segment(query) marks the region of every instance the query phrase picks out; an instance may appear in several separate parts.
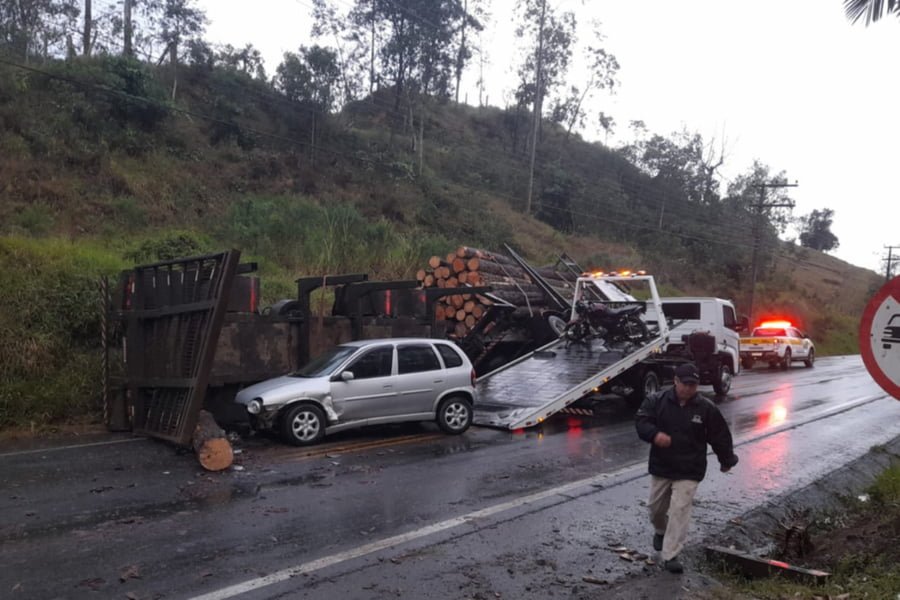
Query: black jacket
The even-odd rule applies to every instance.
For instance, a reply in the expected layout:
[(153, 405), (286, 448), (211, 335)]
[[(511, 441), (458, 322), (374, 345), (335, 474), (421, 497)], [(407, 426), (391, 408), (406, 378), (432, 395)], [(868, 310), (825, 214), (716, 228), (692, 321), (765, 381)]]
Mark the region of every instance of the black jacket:
[(650, 444), (658, 432), (663, 432), (671, 436), (672, 442), (668, 448), (661, 448), (652, 444), (649, 459), (649, 474), (676, 480), (685, 479), (700, 481), (705, 477), (707, 462), (707, 444), (711, 445), (721, 465), (729, 468), (737, 464), (738, 460), (733, 451), (732, 435), (723, 417), (715, 404), (703, 396), (696, 393), (683, 408), (680, 405), (673, 387), (646, 398), (636, 414), (636, 426), (639, 437)]

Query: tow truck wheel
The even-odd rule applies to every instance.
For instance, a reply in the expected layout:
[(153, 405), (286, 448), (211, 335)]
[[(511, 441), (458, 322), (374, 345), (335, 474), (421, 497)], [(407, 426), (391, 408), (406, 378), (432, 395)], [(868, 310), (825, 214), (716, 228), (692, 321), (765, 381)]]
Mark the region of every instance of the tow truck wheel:
[(780, 368), (783, 370), (789, 369), (791, 365), (791, 352), (790, 348), (787, 348), (783, 357), (780, 364)]
[(438, 407), (437, 418), (437, 424), (445, 433), (452, 434), (460, 434), (466, 431), (472, 423), (472, 407), (470, 402), (461, 396), (453, 396), (443, 400)]
[(733, 375), (731, 367), (727, 364), (721, 363), (717, 369), (716, 377), (713, 383), (713, 387), (714, 391), (717, 396), (725, 396), (730, 391)]
[(296, 446), (304, 446), (314, 444), (321, 440), (325, 434), (325, 416), (321, 409), (311, 404), (301, 404), (289, 408), (282, 418), (280, 423), (281, 435), (286, 442)]
[(647, 370), (643, 374), (638, 382), (638, 386), (632, 397), (634, 401), (639, 403), (646, 399), (649, 396), (659, 391), (660, 387), (660, 382), (658, 377), (655, 372), (651, 370)]
[(755, 362), (751, 359), (745, 358), (746, 359), (742, 359), (741, 364), (743, 369), (747, 370), (751, 370)]
[(812, 368), (814, 364), (815, 358), (815, 349), (810, 349), (807, 357), (804, 361), (804, 363), (807, 368)]

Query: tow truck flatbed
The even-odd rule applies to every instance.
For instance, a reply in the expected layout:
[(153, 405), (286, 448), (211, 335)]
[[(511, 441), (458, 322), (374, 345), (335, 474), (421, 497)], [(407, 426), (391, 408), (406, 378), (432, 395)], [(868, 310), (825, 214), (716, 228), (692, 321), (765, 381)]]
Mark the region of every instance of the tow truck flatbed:
[(664, 348), (666, 339), (658, 337), (628, 352), (606, 348), (600, 340), (591, 340), (589, 344), (567, 344), (567, 340), (560, 339), (482, 378), (477, 382), (478, 399), (474, 408), (474, 424), (510, 429), (517, 429), (536, 425), (548, 417), (590, 393), (607, 381)]

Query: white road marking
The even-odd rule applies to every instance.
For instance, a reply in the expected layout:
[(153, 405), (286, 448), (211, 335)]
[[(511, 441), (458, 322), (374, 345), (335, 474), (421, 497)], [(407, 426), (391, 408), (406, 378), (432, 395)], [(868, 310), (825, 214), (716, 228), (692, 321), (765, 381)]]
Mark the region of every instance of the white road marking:
[(29, 450), (4, 453), (0, 453), (0, 458), (33, 454), (45, 453), (63, 450), (91, 447), (124, 443), (146, 440), (146, 438), (135, 437), (126, 439), (80, 444)]
[[(643, 461), (614, 471), (572, 482), (472, 512), (465, 515), (429, 525), (421, 528), (288, 568), (263, 576), (194, 597), (189, 600), (224, 600), (328, 567), (425, 537), (557, 495), (563, 495), (582, 487), (595, 486), (604, 481), (647, 468)], [(735, 446), (741, 446), (869, 403), (882, 398), (883, 394), (858, 397), (829, 408), (801, 422), (789, 423), (748, 437), (735, 442)]]
[(595, 485), (608, 479), (646, 468), (644, 464), (640, 463), (611, 472), (569, 483), (472, 512), (465, 515), (429, 525), (419, 529), (388, 538), (272, 573), (266, 576), (250, 580), (195, 597), (190, 600), (223, 600), (283, 581), (299, 575), (307, 574), (337, 564), (453, 528), (557, 495), (563, 495), (577, 488)]

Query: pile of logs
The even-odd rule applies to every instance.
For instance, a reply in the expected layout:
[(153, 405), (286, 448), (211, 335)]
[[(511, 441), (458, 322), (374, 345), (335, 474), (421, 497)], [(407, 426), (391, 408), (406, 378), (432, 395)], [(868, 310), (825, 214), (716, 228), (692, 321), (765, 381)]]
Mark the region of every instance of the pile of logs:
[[(522, 311), (539, 314), (551, 307), (543, 291), (513, 259), (500, 253), (462, 246), (445, 257), (433, 256), (429, 259), (428, 268), (419, 270), (416, 276), (423, 287), (457, 288), (460, 292), (439, 298), (434, 305), (435, 323), (445, 323), (447, 334), (452, 337), (462, 338), (470, 331), (493, 303), (491, 299), (479, 294), (465, 293), (467, 287), (491, 286), (493, 296), (518, 307)], [(537, 268), (537, 272), (565, 297), (570, 300), (574, 289), (574, 274), (569, 280), (551, 267)]]

